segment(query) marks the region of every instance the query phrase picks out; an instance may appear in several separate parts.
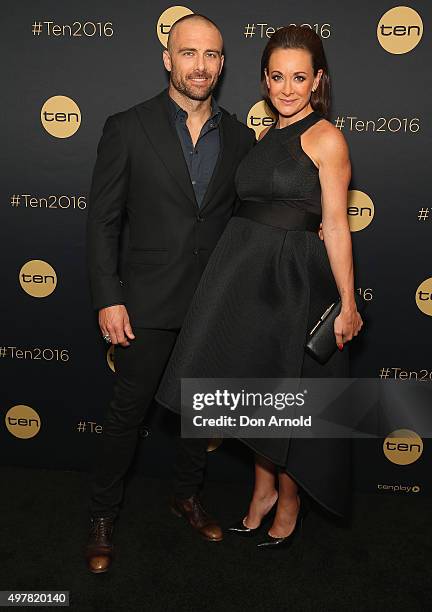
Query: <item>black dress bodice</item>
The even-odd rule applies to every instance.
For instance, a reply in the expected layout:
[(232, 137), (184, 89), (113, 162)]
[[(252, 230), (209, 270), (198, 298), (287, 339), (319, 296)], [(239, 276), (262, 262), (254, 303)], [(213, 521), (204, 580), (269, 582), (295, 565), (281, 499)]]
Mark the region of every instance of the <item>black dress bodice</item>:
[(321, 190), (318, 169), (310, 158), (303, 150), (301, 146), (301, 134), (324, 117), (314, 111), (302, 119), (288, 126), (278, 129), (273, 126), (240, 163), (236, 175), (236, 187), (239, 198), (243, 201), (286, 205), (321, 216)]

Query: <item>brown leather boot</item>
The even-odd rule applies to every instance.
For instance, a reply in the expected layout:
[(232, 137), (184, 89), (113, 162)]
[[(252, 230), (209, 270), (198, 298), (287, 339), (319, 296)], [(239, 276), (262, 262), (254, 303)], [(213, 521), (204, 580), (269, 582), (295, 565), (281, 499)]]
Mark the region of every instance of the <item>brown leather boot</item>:
[(211, 518), (203, 508), (200, 501), (196, 495), (192, 495), (189, 499), (183, 499), (174, 497), (171, 501), (171, 509), (175, 515), (185, 518), (192, 527), (197, 531), (206, 539), (209, 541), (221, 541), (223, 538), (223, 533), (221, 528), (214, 519)]
[(113, 556), (113, 549), (112, 538), (114, 519), (110, 517), (97, 517), (91, 519), (91, 527), (86, 547), (85, 555), (88, 569), (94, 573), (102, 573), (107, 571), (111, 564)]

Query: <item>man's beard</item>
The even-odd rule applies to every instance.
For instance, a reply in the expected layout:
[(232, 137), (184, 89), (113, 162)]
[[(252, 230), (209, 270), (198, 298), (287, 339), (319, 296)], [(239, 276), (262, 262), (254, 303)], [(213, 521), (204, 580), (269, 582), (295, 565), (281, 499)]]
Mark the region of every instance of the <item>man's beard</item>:
[[(199, 101), (203, 101), (209, 98), (217, 83), (217, 78), (213, 81), (209, 82), (209, 85), (204, 89), (200, 88), (196, 89), (188, 83), (188, 77), (185, 78), (179, 77), (175, 70), (171, 70), (171, 82), (175, 89), (180, 93), (193, 100)], [(194, 77), (198, 78), (203, 77), (208, 79), (210, 75), (206, 73), (199, 74), (193, 74)]]

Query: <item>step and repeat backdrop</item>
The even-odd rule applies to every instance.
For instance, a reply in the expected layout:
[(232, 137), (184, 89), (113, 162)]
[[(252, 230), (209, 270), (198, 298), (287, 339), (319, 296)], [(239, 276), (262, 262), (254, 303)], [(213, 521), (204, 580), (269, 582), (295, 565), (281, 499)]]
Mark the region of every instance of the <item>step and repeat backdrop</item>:
[[(258, 133), (273, 121), (258, 92), (260, 56), (271, 34), (286, 24), (306, 24), (321, 36), (330, 66), (333, 102), (331, 119), (349, 142), (353, 171), (347, 205), (355, 252), (356, 288), (368, 302), (365, 331), (351, 345), (352, 376), (431, 382), (432, 272), (431, 242), (432, 212), (429, 187), (431, 134), (429, 105), (431, 97), (430, 3), (421, 1), (398, 7), (386, 1), (292, 1), (188, 2), (187, 6), (168, 5), (162, 1), (73, 0), (61, 3), (45, 0), (3, 2), (2, 180), (1, 185), (2, 312), (0, 362), (2, 373), (0, 443), (2, 465), (90, 470), (112, 388), (116, 356), (103, 343), (90, 302), (85, 260), (85, 231), (89, 187), (98, 143), (106, 117), (152, 97), (168, 85), (161, 57), (172, 22), (191, 12), (206, 14), (219, 25), (225, 39), (226, 64), (217, 95), (219, 103)], [(408, 401), (397, 428), (369, 440), (354, 441), (355, 488), (379, 494), (422, 495), (431, 491), (431, 441), (410, 427)], [(142, 427), (135, 469), (147, 475), (169, 476), (179, 424), (176, 417), (155, 406)], [(209, 445), (209, 478), (237, 480), (251, 477), (249, 451), (232, 441), (213, 440)]]

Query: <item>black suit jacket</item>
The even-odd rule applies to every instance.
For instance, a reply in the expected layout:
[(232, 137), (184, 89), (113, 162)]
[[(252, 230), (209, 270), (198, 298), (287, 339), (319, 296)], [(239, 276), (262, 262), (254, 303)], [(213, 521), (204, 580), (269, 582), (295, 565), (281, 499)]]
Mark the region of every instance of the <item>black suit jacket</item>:
[[(172, 329), (179, 328), (208, 259), (233, 211), (237, 199), (234, 184), (234, 174), (239, 163), (255, 142), (254, 132), (223, 109), (220, 126), (221, 144), (219, 157), (201, 208), (197, 204), (178, 135), (170, 119), (169, 97), (166, 89), (158, 96), (107, 118), (99, 146), (91, 185), (87, 231), (87, 258), (94, 309), (116, 304), (126, 304), (132, 325), (149, 328)], [(129, 228), (127, 240), (121, 249), (121, 236), (125, 225)]]

